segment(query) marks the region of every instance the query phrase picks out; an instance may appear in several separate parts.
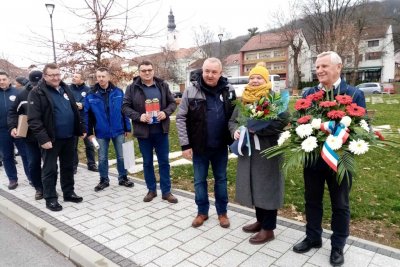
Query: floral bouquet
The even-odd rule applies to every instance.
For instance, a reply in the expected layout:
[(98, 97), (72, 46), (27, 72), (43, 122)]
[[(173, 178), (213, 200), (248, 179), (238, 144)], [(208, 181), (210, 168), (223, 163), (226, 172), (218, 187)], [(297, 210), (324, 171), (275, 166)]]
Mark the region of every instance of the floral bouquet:
[(238, 100), (236, 104), (240, 108), (240, 113), (238, 119), (239, 124), (243, 126), (239, 127), (240, 133), (240, 138), (231, 145), (231, 151), (237, 155), (243, 155), (247, 152), (250, 157), (251, 154), (249, 136), (249, 132), (254, 133), (268, 127), (272, 120), (279, 119), (280, 114), (287, 110), (287, 108), (289, 101), (289, 95), (288, 91), (283, 91), (280, 93), (272, 93), (262, 97), (259, 100), (249, 104), (244, 104)]
[(349, 173), (355, 176), (355, 160), (354, 156), (364, 155), (370, 148), (383, 149), (385, 144), (394, 145), (395, 142), (387, 140), (378, 132), (374, 132), (368, 123), (365, 109), (352, 102), (352, 97), (348, 95), (330, 95), (321, 90), (313, 94), (308, 95), (305, 99), (300, 99), (296, 101), (292, 121), (289, 129), (282, 133), (278, 141), (278, 145), (267, 149), (263, 152), (268, 158), (285, 153), (286, 161), (283, 166), (286, 172), (290, 167), (301, 166), (309, 166), (315, 164), (320, 156), (334, 172), (336, 172), (339, 184)]

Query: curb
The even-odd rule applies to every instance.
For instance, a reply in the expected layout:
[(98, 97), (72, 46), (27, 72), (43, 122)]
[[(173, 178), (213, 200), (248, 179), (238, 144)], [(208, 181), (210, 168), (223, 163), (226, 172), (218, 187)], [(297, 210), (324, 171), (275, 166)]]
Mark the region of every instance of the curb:
[(99, 267), (115, 267), (119, 266), (92, 249), (60, 230), (43, 220), (8, 200), (2, 196), (0, 196), (0, 212), (14, 221), (41, 240), (62, 254), (78, 266)]

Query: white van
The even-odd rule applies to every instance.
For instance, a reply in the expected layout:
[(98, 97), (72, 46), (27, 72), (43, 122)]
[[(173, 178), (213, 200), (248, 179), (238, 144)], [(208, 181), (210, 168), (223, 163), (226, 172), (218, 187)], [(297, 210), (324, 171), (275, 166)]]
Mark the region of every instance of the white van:
[[(228, 82), (235, 88), (235, 92), (237, 97), (241, 97), (245, 87), (248, 83), (248, 76), (239, 76), (235, 77), (228, 77)], [(275, 74), (271, 74), (270, 73), (269, 78), (272, 84), (272, 91), (277, 92), (279, 92), (281, 88), (280, 87), (280, 76)]]

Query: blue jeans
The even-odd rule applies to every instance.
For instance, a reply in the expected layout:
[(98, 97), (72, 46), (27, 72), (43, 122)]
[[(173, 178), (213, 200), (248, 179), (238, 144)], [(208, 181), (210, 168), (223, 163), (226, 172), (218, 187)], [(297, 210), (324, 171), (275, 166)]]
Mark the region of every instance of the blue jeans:
[(226, 146), (222, 148), (213, 149), (209, 148), (204, 154), (199, 154), (193, 153), (194, 180), (195, 196), (195, 201), (198, 207), (198, 214), (208, 215), (209, 205), (207, 182), (209, 163), (211, 163), (213, 174), (215, 181), (214, 185), (215, 203), (218, 216), (227, 212), (228, 195), (227, 192), (227, 173), (228, 151)]
[(33, 142), (27, 141), (26, 144), (26, 152), (28, 160), (29, 165), (29, 170), (31, 181), (36, 190), (43, 191), (43, 186), (41, 176), (41, 165), (42, 161), (40, 145), (39, 146), (38, 142)]
[(154, 134), (150, 134), (148, 138), (138, 138), (139, 147), (143, 158), (143, 163), (144, 175), (146, 184), (149, 191), (156, 192), (156, 180), (153, 162), (153, 149), (155, 149), (159, 166), (160, 184), (161, 191), (163, 196), (170, 193), (171, 187), (170, 170), (169, 159), (169, 145), (168, 134), (160, 133), (156, 133)]
[(28, 166), (28, 160), (26, 155), (25, 140), (23, 139), (16, 139), (12, 137), (7, 129), (0, 129), (0, 150), (3, 155), (3, 163), (5, 170), (6, 174), (8, 177), (9, 181), (17, 181), (18, 179), (17, 172), (14, 160), (14, 143), (22, 159), (24, 171), (29, 181), (30, 181), (30, 178)]
[(108, 156), (108, 152), (110, 140), (113, 142), (117, 160), (118, 180), (123, 180), (127, 175), (127, 171), (124, 166), (124, 162), (122, 150), (122, 145), (125, 139), (124, 134), (111, 138), (97, 139), (100, 146), (98, 155), (99, 159), (99, 165), (98, 167), (100, 175), (100, 182), (109, 182), (108, 171), (109, 173)]

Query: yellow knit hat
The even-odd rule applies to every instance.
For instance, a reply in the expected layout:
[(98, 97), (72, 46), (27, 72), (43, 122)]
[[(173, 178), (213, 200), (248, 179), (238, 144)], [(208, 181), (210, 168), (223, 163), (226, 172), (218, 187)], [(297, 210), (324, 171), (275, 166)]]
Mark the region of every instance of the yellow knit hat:
[(269, 82), (269, 73), (267, 69), (265, 67), (259, 66), (256, 65), (250, 72), (249, 75), (250, 78), (253, 75), (258, 75), (262, 76), (265, 81), (268, 82)]

